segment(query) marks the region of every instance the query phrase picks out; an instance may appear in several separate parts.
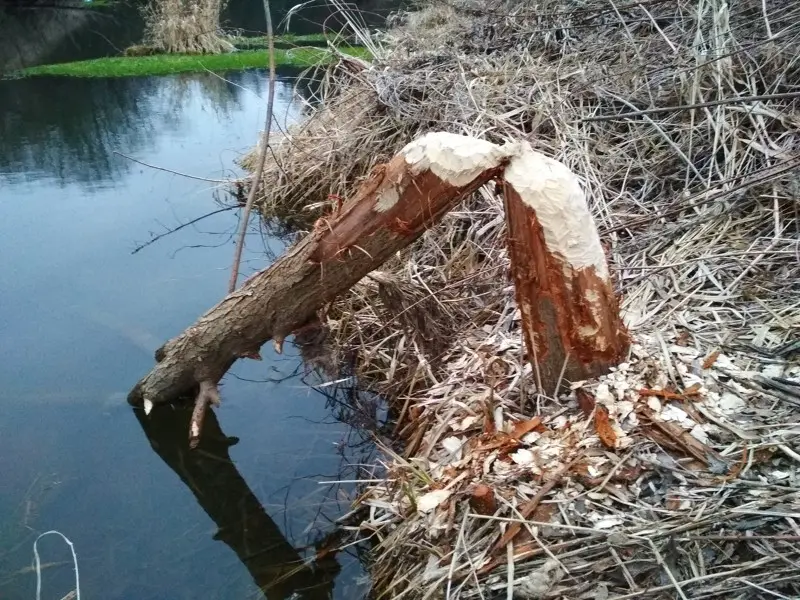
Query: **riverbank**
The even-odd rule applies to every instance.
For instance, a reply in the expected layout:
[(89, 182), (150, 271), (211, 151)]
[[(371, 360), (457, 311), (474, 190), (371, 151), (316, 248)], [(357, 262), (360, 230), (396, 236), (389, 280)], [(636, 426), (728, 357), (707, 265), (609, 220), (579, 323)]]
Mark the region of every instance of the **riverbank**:
[[(66, 63), (36, 66), (18, 72), (14, 76), (25, 77), (50, 76), (77, 77), (123, 77), (161, 75), (181, 73), (210, 71), (217, 72), (258, 68), (265, 68), (268, 62), (268, 56), (266, 50), (257, 50), (213, 55), (160, 55), (136, 57), (111, 57)], [(326, 64), (335, 59), (335, 55), (323, 49), (309, 48), (287, 50), (275, 49), (276, 65), (280, 67), (292, 67), (303, 68)], [(356, 47), (340, 48), (341, 53), (357, 57), (368, 55), (363, 49)]]
[(748, 0), (732, 6), (710, 0), (618, 7), (596, 0), (572, 9), (567, 3), (481, 2), (431, 3), (403, 18), (371, 48), (375, 62), (369, 67), (343, 60), (332, 67), (321, 89), (323, 103), (274, 145), (260, 204), (265, 216), (311, 221), (331, 209), (330, 194), (348, 199), (364, 176), (422, 133), (439, 130), (472, 135), (497, 143), (524, 138), (580, 175), (605, 246), (633, 343), (629, 358), (607, 377), (572, 384), (566, 394), (537, 388), (535, 371), (527, 362), (508, 267), (502, 197), (493, 186), (483, 188), (405, 251), (330, 307), (328, 325), (341, 355), (357, 353), (360, 379), (393, 402), (402, 454), (385, 446), (386, 479), (363, 490), (359, 534), (374, 540), (372, 572), (379, 597), (540, 598), (756, 597), (764, 588), (789, 598), (800, 593), (797, 499), (800, 488), (800, 347), (797, 183), (800, 114), (793, 86), (800, 82), (794, 40), (800, 29), (788, 3)]
[[(265, 67), (268, 61), (264, 38), (240, 38), (230, 38), (237, 51), (219, 54), (164, 54), (119, 56), (35, 66), (15, 72), (12, 77), (59, 76), (70, 77), (120, 77), (162, 75), (179, 73), (212, 71), (216, 72)], [(304, 68), (331, 63), (337, 55), (325, 48), (315, 47), (325, 43), (325, 37), (320, 34), (304, 36), (285, 35), (276, 37), (275, 59), (277, 67), (289, 67)], [(358, 46), (339, 46), (337, 52), (356, 57), (368, 57), (368, 51)]]

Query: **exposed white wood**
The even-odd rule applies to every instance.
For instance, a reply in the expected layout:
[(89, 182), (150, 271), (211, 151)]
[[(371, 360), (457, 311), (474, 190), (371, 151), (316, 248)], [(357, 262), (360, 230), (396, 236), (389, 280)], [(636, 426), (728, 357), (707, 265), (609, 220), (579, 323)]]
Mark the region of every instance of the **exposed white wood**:
[(480, 173), (499, 166), (513, 152), (516, 145), (508, 145), (500, 146), (478, 138), (444, 132), (429, 133), (405, 146), (401, 152), (414, 175), (429, 170), (442, 180), (456, 187), (463, 187), (476, 179)]
[(505, 171), (505, 180), (519, 195), (524, 203), (535, 211), (537, 218), (543, 229), (546, 243), (550, 251), (558, 254), (574, 269), (594, 267), (597, 275), (604, 279), (608, 277), (606, 261), (597, 230), (586, 201), (585, 195), (578, 178), (566, 165), (533, 150), (527, 142), (522, 142)]

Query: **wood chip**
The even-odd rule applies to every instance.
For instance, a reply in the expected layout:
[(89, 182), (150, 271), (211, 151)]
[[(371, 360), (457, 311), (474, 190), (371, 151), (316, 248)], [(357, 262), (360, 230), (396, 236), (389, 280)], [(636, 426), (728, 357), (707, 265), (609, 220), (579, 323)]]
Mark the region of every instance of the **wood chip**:
[(616, 448), (617, 440), (617, 436), (611, 424), (608, 412), (606, 408), (600, 405), (597, 405), (595, 415), (595, 428), (602, 443), (607, 447), (612, 449)]

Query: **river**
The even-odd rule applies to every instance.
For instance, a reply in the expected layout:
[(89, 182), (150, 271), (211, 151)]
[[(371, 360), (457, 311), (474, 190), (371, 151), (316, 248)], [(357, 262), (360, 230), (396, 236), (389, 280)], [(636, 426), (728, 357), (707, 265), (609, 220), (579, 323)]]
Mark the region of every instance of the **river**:
[[(39, 79), (0, 81), (0, 402), (0, 599), (35, 599), (36, 578), (31, 569), (35, 536), (50, 529), (60, 531), (75, 545), (82, 597), (110, 600), (236, 599), (265, 598), (360, 598), (368, 585), (355, 552), (339, 552), (303, 567), (302, 560), (315, 557), (314, 544), (334, 530), (332, 522), (350, 508), (352, 485), (328, 483), (357, 476), (354, 465), (371, 451), (364, 434), (335, 419), (327, 388), (311, 387), (296, 351), (289, 344), (281, 357), (265, 346), (262, 361), (239, 361), (223, 384), (223, 405), (207, 423), (203, 446), (193, 454), (186, 447), (186, 410), (166, 408), (147, 417), (125, 404), (125, 393), (153, 364), (154, 348), (181, 331), (225, 295), (239, 211), (222, 211), (132, 253), (154, 235), (231, 204), (221, 185), (143, 166), (114, 152), (168, 169), (212, 180), (238, 175), (234, 160), (252, 146), (265, 118), (265, 72), (227, 73), (227, 82), (211, 74), (111, 80)], [(76, 586), (71, 553), (64, 541), (52, 534), (39, 541), (43, 598), (60, 599)], [(247, 243), (243, 276), (266, 266), (284, 245), (254, 226)], [(301, 115), (290, 79), (280, 79), (276, 96), (278, 122), (284, 127)]]

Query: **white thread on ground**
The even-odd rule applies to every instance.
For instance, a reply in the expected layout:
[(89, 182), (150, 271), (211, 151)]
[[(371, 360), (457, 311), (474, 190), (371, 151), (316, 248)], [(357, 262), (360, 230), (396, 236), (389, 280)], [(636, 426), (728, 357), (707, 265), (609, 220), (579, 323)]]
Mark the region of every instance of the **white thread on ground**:
[(401, 152), (410, 168), (412, 174), (416, 175), (426, 170), (432, 171), (437, 177), (455, 187), (467, 186), (486, 170), (498, 167), (504, 159), (508, 157), (516, 146), (499, 146), (487, 141), (472, 137), (443, 132), (429, 133), (405, 146)]
[(608, 273), (605, 257), (595, 225), (587, 205), (584, 193), (577, 177), (568, 167), (561, 163), (534, 151), (526, 141), (518, 145), (518, 151), (505, 171), (505, 179), (519, 195), (523, 202), (535, 211), (537, 218), (543, 229), (546, 244), (551, 252), (557, 253), (574, 269), (594, 267), (597, 275), (603, 279), (607, 279)]

